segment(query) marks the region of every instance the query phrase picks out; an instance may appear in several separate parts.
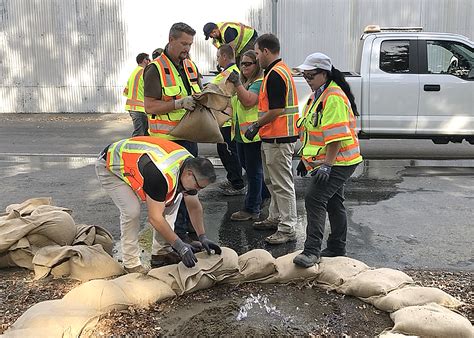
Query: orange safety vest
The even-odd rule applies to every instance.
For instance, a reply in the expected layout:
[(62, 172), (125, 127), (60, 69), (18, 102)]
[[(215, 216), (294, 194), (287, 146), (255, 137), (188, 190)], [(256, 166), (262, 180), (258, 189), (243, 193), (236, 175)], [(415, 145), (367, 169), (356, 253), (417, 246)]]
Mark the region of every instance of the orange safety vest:
[(187, 158), (193, 157), (185, 148), (171, 141), (149, 136), (138, 136), (112, 143), (109, 147), (107, 152), (106, 165), (107, 169), (128, 184), (143, 202), (147, 199), (143, 187), (144, 179), (140, 172), (138, 165), (139, 160), (142, 155), (147, 154), (165, 178), (167, 182), (167, 192), (165, 202), (167, 206), (175, 199), (179, 180), (179, 175), (182, 164)]
[(298, 130), (296, 123), (299, 117), (298, 110), (298, 102), (296, 88), (294, 81), (291, 75), (291, 71), (287, 65), (280, 60), (277, 64), (275, 64), (264, 78), (259, 94), (258, 108), (259, 112), (259, 117), (261, 117), (269, 111), (269, 104), (267, 90), (267, 83), (268, 77), (271, 72), (275, 72), (284, 80), (287, 90), (285, 98), (285, 107), (283, 113), (271, 122), (261, 127), (259, 131), (259, 134), (262, 139), (279, 138), (295, 136), (298, 136)]
[[(186, 88), (183, 81), (188, 81), (193, 93), (199, 93), (201, 90), (199, 86), (198, 76), (198, 70), (194, 63), (188, 59), (183, 60), (183, 64), (186, 75), (186, 79), (182, 79), (178, 71), (172, 61), (164, 53), (150, 63), (155, 65), (160, 75), (160, 80), (162, 88), (162, 101), (169, 101), (179, 99), (183, 97), (188, 96)], [(165, 114), (148, 114), (149, 132), (150, 136), (154, 136), (172, 140), (177, 139), (167, 134), (176, 127), (186, 112), (185, 109), (178, 109)]]

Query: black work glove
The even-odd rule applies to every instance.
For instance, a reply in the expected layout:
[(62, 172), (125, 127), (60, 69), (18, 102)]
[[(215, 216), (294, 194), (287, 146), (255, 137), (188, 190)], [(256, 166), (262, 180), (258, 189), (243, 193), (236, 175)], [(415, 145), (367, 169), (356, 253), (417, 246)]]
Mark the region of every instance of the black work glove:
[(308, 172), (307, 171), (306, 167), (303, 161), (304, 160), (300, 160), (300, 161), (296, 169), (297, 175), (302, 177), (306, 176)]
[(242, 85), (240, 78), (240, 77), (239, 73), (235, 70), (233, 70), (228, 77), (227, 80), (233, 84), (234, 84), (235, 87)]
[(214, 250), (215, 254), (216, 254), (220, 255), (222, 251), (220, 247), (215, 243), (213, 241), (209, 240), (205, 234), (201, 234), (203, 235), (199, 235), (199, 240), (204, 248), (210, 256), (211, 252), (211, 250)]
[(258, 122), (255, 122), (251, 124), (246, 131), (245, 134), (244, 134), (247, 139), (252, 140), (254, 139), (258, 132), (260, 127), (258, 124)]
[(327, 164), (325, 164), (323, 163), (318, 169), (313, 171), (310, 176), (314, 176), (317, 183), (326, 183), (329, 179), (332, 166)]
[(184, 242), (179, 238), (172, 244), (173, 249), (179, 254), (184, 265), (189, 268), (194, 267), (196, 262), (198, 261), (196, 257), (193, 252), (193, 248), (191, 245)]

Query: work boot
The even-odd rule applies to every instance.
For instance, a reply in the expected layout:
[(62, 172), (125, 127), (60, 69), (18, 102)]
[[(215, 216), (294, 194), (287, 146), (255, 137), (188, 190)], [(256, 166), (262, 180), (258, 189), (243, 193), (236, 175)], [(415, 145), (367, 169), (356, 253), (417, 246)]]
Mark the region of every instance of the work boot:
[(345, 250), (339, 251), (333, 251), (327, 248), (323, 250), (322, 249), (320, 256), (323, 257), (331, 257), (346, 256), (346, 254)]
[(167, 254), (163, 254), (151, 255), (151, 259), (150, 264), (152, 268), (156, 268), (160, 267), (174, 264), (178, 264), (181, 260), (180, 256), (176, 252), (172, 251)]
[(219, 187), (221, 191), (224, 195), (228, 196), (245, 195), (246, 191), (246, 187), (245, 186), (241, 187), (235, 187), (228, 181), (225, 182), (219, 185)]
[(231, 216), (230, 219), (234, 221), (243, 221), (254, 220), (258, 220), (260, 215), (255, 213), (251, 213), (247, 211), (243, 210), (239, 210), (241, 211), (234, 212)]
[(268, 218), (262, 221), (258, 221), (254, 222), (253, 227), (256, 230), (277, 230), (279, 222), (278, 220), (270, 219)]
[(315, 264), (319, 264), (320, 260), (320, 256), (307, 253), (303, 252), (298, 255), (293, 259), (293, 263), (301, 267), (308, 268), (314, 266)]
[(270, 236), (266, 237), (265, 240), (268, 244), (276, 245), (277, 244), (283, 244), (289, 242), (296, 241), (296, 235), (295, 231), (289, 233), (283, 232), (277, 230), (275, 233)]
[(125, 267), (124, 268), (127, 273), (137, 273), (146, 274), (148, 273), (148, 269), (147, 269), (141, 265), (139, 265), (137, 266), (131, 268)]

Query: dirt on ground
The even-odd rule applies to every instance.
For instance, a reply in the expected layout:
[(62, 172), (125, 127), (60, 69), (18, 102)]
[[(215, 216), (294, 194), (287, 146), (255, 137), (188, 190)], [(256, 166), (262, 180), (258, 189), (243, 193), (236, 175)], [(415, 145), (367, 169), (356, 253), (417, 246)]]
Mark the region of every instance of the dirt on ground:
[[(284, 285), (246, 284), (242, 285), (223, 285), (155, 304), (146, 309), (133, 307), (120, 311), (114, 311), (103, 316), (95, 328), (82, 334), (83, 337), (129, 335), (162, 336), (214, 336), (218, 335), (249, 336), (289, 335), (294, 336), (374, 336), (393, 325), (388, 314), (355, 298), (294, 284)], [(61, 298), (70, 290), (81, 282), (62, 279), (48, 279), (33, 281), (33, 273), (23, 269), (3, 269), (0, 275), (0, 334), (10, 327), (20, 315), (33, 305), (41, 301)], [(474, 272), (456, 272), (408, 270), (404, 271), (421, 285), (438, 287), (466, 303), (458, 310), (472, 322), (474, 318), (474, 309), (473, 305), (474, 291), (472, 284)]]

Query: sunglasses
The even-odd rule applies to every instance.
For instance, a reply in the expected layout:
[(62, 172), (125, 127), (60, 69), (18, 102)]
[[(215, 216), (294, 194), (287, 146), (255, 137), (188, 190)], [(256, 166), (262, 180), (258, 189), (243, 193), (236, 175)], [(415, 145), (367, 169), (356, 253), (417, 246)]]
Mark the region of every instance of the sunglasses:
[(305, 79), (310, 81), (313, 80), (315, 76), (325, 71), (323, 70), (317, 70), (315, 71), (310, 73), (306, 72), (302, 72), (304, 73), (302, 74), (304, 78)]
[(242, 62), (240, 63), (241, 65), (242, 66), (248, 67), (254, 64), (256, 64), (256, 62)]
[(199, 186), (198, 180), (194, 173), (191, 171), (193, 177), (195, 181), (196, 185), (199, 189), (203, 189), (206, 187), (204, 187), (200, 185)]

